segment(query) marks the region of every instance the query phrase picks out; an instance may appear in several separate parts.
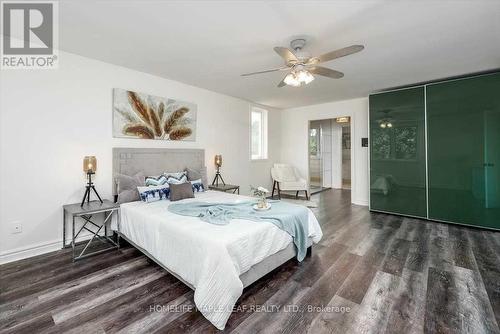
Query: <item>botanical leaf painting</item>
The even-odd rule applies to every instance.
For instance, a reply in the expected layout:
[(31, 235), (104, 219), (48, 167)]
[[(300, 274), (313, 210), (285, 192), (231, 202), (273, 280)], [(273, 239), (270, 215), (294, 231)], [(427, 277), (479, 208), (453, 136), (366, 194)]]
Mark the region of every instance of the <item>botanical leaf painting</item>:
[(197, 106), (192, 103), (177, 100), (169, 98), (164, 98), (116, 88), (113, 91), (113, 136), (118, 137), (148, 139), (182, 141), (191, 141), (195, 140)]

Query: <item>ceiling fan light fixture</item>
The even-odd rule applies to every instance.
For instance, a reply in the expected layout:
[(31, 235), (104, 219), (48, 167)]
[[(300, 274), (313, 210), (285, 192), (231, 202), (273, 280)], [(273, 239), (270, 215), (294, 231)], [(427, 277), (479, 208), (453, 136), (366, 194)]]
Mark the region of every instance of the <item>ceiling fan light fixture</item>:
[(387, 128), (392, 128), (393, 126), (392, 122), (390, 120), (386, 119), (385, 119), (380, 122), (379, 126), (384, 129)]
[(296, 74), (294, 72), (290, 72), (284, 79), (284, 81), (287, 85), (295, 87), (299, 87), (301, 84), (301, 83), (298, 79)]
[(293, 71), (288, 74), (285, 78), (284, 81), (287, 85), (291, 86), (296, 87), (302, 86), (304, 84), (308, 84), (315, 79), (314, 78), (314, 77), (309, 71), (305, 70), (301, 70), (297, 71)]
[(308, 71), (306, 70), (302, 70), (298, 72), (297, 77), (297, 78), (300, 83), (308, 84), (314, 80), (314, 76)]

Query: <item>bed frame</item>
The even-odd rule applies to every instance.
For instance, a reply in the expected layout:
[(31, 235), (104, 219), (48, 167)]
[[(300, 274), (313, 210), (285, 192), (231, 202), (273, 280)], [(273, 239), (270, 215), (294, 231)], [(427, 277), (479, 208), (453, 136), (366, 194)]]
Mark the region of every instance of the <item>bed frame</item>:
[[(183, 170), (187, 167), (198, 170), (206, 170), (205, 163), (205, 153), (203, 149), (177, 149), (155, 148), (113, 148), (113, 193), (116, 202), (117, 189), (115, 179), (115, 175), (119, 174), (132, 175), (140, 171), (144, 172), (145, 175), (158, 175), (166, 171), (174, 171)], [(292, 242), (286, 248), (264, 259), (264, 260), (253, 266), (246, 272), (239, 276), (244, 286), (242, 287), (247, 287), (286, 262), (296, 257), (296, 251)], [(118, 231), (116, 231), (119, 237), (124, 239), (171, 274), (177, 278), (189, 287), (194, 290), (193, 286), (184, 280), (140, 246), (131, 241), (128, 237), (121, 233), (120, 228), (120, 222), (118, 218)], [(308, 239), (308, 256), (312, 251), (312, 240)]]

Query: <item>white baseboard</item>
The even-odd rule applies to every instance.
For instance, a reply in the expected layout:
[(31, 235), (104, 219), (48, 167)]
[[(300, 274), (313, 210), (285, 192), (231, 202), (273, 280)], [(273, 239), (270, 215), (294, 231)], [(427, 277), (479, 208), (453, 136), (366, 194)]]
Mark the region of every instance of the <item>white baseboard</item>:
[(368, 200), (363, 200), (355, 199), (357, 200), (352, 200), (352, 204), (363, 206), (367, 206), (369, 205)]
[(47, 253), (58, 250), (62, 248), (62, 240), (58, 240), (37, 244), (31, 245), (27, 247), (24, 247), (13, 249), (0, 253), (0, 264), (3, 264), (27, 258)]
[[(61, 238), (53, 241), (39, 243), (28, 246), (13, 249), (6, 251), (0, 253), (0, 264), (3, 264), (36, 256), (55, 251), (62, 249), (62, 236)], [(84, 234), (82, 233), (77, 239), (78, 242), (90, 239), (91, 234), (87, 232)]]

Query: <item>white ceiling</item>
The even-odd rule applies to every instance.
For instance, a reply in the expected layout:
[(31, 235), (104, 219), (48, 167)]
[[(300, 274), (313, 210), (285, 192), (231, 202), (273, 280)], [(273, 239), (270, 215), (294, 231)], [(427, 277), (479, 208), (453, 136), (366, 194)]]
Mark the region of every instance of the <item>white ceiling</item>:
[[(274, 107), (286, 108), (366, 96), (372, 91), (457, 75), (500, 68), (500, 0), (436, 1), (234, 1), (60, 1), (60, 48), (70, 52), (163, 77)], [(344, 72), (346, 76), (338, 81), (319, 77), (308, 86), (299, 88), (276, 86), (283, 76), (283, 71), (251, 77), (239, 77), (242, 73), (282, 66), (282, 61), (273, 51), (273, 46), (287, 46), (292, 36), (308, 36), (309, 43), (305, 49), (315, 55), (354, 44), (365, 44), (365, 50), (360, 53), (326, 63), (328, 67)]]

